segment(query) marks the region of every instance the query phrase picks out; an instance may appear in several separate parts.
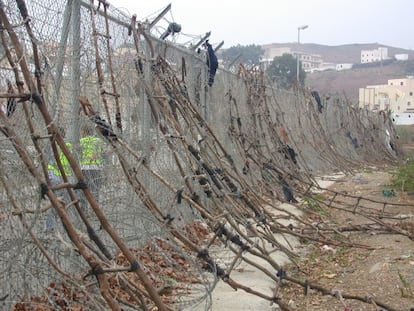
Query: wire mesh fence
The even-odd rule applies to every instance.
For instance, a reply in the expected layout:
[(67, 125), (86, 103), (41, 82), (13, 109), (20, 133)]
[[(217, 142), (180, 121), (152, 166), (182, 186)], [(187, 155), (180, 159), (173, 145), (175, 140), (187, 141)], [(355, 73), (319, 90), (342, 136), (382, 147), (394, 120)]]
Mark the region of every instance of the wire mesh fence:
[[(208, 309), (212, 306), (209, 296), (219, 278), (236, 288), (244, 288), (229, 277), (245, 251), (268, 261), (276, 272), (280, 267), (269, 256), (269, 249), (279, 248), (290, 257), (292, 253), (272, 236), (276, 227), (281, 226), (264, 207), (270, 205), (276, 210), (283, 201), (294, 202), (293, 193), (297, 198), (309, 196), (316, 176), (336, 171), (348, 172), (367, 164), (392, 162), (398, 158), (399, 150), (390, 116), (359, 110), (341, 96), (324, 97), (319, 105), (308, 89), (285, 91), (275, 88), (260, 70), (239, 66), (235, 72), (220, 67), (212, 87), (207, 86), (208, 73), (204, 52), (155, 37), (146, 22), (140, 22), (102, 1), (7, 1), (0, 2), (2, 107), (0, 129), (1, 223), (0, 292), (4, 306), (16, 310), (33, 310), (38, 306), (48, 309), (122, 309), (162, 310), (191, 308), (201, 303)], [(95, 135), (103, 144), (95, 174), (90, 176), (82, 164), (82, 130), (93, 127)], [(217, 264), (212, 249), (223, 247), (223, 241), (233, 244), (222, 266)], [(250, 291), (264, 299), (278, 301), (273, 295)], [(248, 234), (271, 243), (258, 244)], [(50, 165), (57, 169), (57, 174), (51, 176)], [(277, 280), (272, 271), (267, 277)]]

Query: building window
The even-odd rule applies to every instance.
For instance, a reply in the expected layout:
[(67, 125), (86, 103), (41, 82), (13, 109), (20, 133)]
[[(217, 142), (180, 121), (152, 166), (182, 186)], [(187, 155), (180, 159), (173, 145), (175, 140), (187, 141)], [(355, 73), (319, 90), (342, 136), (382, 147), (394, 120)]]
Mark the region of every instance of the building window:
[(403, 80), (402, 82), (401, 80), (400, 85), (403, 86), (404, 84)]
[(411, 102), (407, 102), (407, 106), (410, 106), (411, 104)]
[(413, 96), (413, 92), (409, 92), (409, 95), (412, 96)]

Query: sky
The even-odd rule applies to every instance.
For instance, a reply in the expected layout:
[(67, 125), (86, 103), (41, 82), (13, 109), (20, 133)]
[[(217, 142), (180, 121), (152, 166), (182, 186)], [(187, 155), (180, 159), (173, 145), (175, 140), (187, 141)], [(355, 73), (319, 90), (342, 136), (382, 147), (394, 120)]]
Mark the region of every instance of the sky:
[(173, 0), (169, 1), (157, 0), (140, 1), (136, 0), (108, 0), (111, 5), (121, 10), (129, 15), (136, 14), (138, 20), (151, 20), (171, 3), (171, 9), (158, 24), (158, 34), (162, 31), (169, 22), (175, 22), (181, 25), (181, 32), (174, 40), (180, 43), (185, 43), (199, 39), (208, 32), (212, 31), (209, 40), (214, 45), (224, 41), (223, 49), (238, 45), (260, 45), (274, 43), (292, 43), (298, 41), (298, 26), (309, 25), (307, 29), (300, 31), (300, 43), (312, 43), (333, 46), (357, 43), (376, 43), (389, 46), (414, 50), (414, 0), (255, 0), (251, 1), (235, 0)]

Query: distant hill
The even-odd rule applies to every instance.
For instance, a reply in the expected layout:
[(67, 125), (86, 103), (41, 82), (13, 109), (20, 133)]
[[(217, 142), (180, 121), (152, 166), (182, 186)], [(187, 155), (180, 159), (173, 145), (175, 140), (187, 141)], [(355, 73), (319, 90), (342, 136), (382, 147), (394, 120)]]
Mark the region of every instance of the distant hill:
[[(312, 89), (318, 90), (321, 94), (327, 94), (340, 93), (346, 95), (349, 100), (356, 104), (358, 101), (358, 96), (359, 88), (369, 85), (386, 84), (389, 79), (403, 78), (409, 75), (414, 75), (414, 51), (374, 43), (372, 44), (351, 44), (336, 46), (330, 46), (315, 44), (300, 44), (300, 50), (308, 53), (321, 55), (324, 62), (339, 63), (350, 63), (355, 64), (354, 69), (339, 71), (332, 70), (312, 73), (308, 73), (305, 82), (306, 86)], [(403, 62), (397, 61), (374, 64), (360, 65), (360, 58), (361, 50), (370, 50), (379, 48), (380, 47), (388, 47), (388, 56), (392, 57), (396, 54), (408, 54), (408, 61)], [(297, 43), (274, 43), (272, 44), (264, 45), (263, 48), (270, 47), (289, 47), (296, 49)]]
[[(358, 44), (351, 44), (335, 46), (331, 46), (309, 43), (300, 44), (300, 50), (309, 53), (322, 55), (321, 56), (324, 62), (341, 63), (360, 63), (361, 50), (371, 50), (376, 49), (380, 47), (388, 47), (388, 56), (392, 57), (396, 54), (408, 54), (409, 59), (414, 59), (414, 50), (408, 50), (389, 46), (376, 43)], [(293, 49), (297, 49), (297, 43), (273, 43), (261, 46), (264, 48), (272, 46), (275, 47), (289, 47)]]
[(392, 79), (403, 78), (414, 73), (414, 61), (400, 62), (395, 61), (395, 62), (382, 66), (378, 65), (374, 67), (360, 68), (356, 68), (348, 70), (338, 71), (333, 70), (313, 73), (308, 73), (304, 84), (311, 89), (317, 90), (322, 94), (326, 94), (341, 93), (347, 96), (350, 101), (356, 104), (358, 101), (358, 96), (359, 88), (369, 85), (387, 84), (387, 80)]

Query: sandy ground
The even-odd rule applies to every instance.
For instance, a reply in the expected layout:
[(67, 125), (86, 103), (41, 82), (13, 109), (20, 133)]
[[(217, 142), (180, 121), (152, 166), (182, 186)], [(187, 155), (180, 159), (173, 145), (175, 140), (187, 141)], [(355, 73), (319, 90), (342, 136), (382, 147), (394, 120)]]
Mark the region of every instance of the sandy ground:
[[(367, 299), (373, 297), (393, 308), (389, 310), (409, 310), (414, 307), (414, 243), (408, 237), (398, 234), (356, 231), (344, 234), (351, 243), (359, 243), (370, 246), (374, 249), (348, 248), (329, 248), (333, 251), (326, 251), (319, 245), (309, 245), (309, 253), (298, 263), (299, 269), (294, 272), (294, 276), (302, 279), (306, 278), (325, 287), (357, 295), (366, 295)], [(385, 310), (372, 303), (361, 302), (356, 300), (342, 300), (338, 297), (323, 295), (311, 289), (305, 298), (303, 288), (290, 283), (278, 293), (284, 302), (291, 310), (328, 311), (370, 310), (374, 311)], [(330, 178), (320, 181), (321, 187), (379, 200), (393, 200), (398, 203), (405, 202), (410, 202), (403, 194), (399, 193), (393, 198), (385, 198), (382, 191), (389, 188), (390, 174), (373, 170), (344, 178), (337, 176), (338, 182)], [(220, 280), (212, 293), (212, 311), (241, 310), (280, 310), (277, 305), (271, 305), (268, 301), (240, 290), (236, 291)], [(242, 284), (262, 292), (271, 294), (275, 284), (259, 270), (242, 262), (231, 274), (232, 278)], [(368, 222), (366, 218), (335, 210), (329, 210), (329, 215), (324, 216), (324, 221), (339, 225), (348, 224), (364, 224)], [(284, 255), (274, 253), (274, 259), (281, 265), (289, 267), (289, 259)], [(389, 212), (414, 216), (414, 207), (408, 207)], [(284, 204), (285, 208), (295, 212), (299, 211), (292, 205)], [(191, 309), (197, 311), (205, 310), (205, 304)], [(299, 241), (292, 239), (293, 245), (299, 246)]]
[[(216, 286), (212, 294), (212, 310), (217, 311), (240, 310), (254, 310), (273, 311), (280, 310), (276, 304), (272, 304), (265, 300), (257, 296), (245, 292), (241, 290), (236, 291), (223, 281), (219, 281)], [(237, 280), (237, 282), (254, 290), (272, 295), (272, 291), (275, 286), (274, 282), (260, 270), (245, 263), (241, 262), (231, 274), (232, 279)], [(274, 252), (271, 256), (278, 265), (283, 266), (291, 262), (283, 252)], [(327, 179), (322, 179), (318, 181), (320, 187), (324, 188), (328, 187), (334, 183), (334, 179), (342, 177), (342, 174), (337, 176), (331, 176)], [(279, 207), (300, 216), (302, 214), (294, 205), (283, 203)], [(300, 247), (300, 243), (294, 236), (289, 240), (289, 244), (294, 247)], [(269, 264), (264, 261), (259, 261), (255, 256), (254, 260), (262, 266), (272, 270)], [(204, 304), (190, 310), (199, 311), (205, 310)], [(287, 242), (280, 239), (277, 239), (286, 246)], [(221, 258), (226, 258), (226, 254), (221, 254)]]

